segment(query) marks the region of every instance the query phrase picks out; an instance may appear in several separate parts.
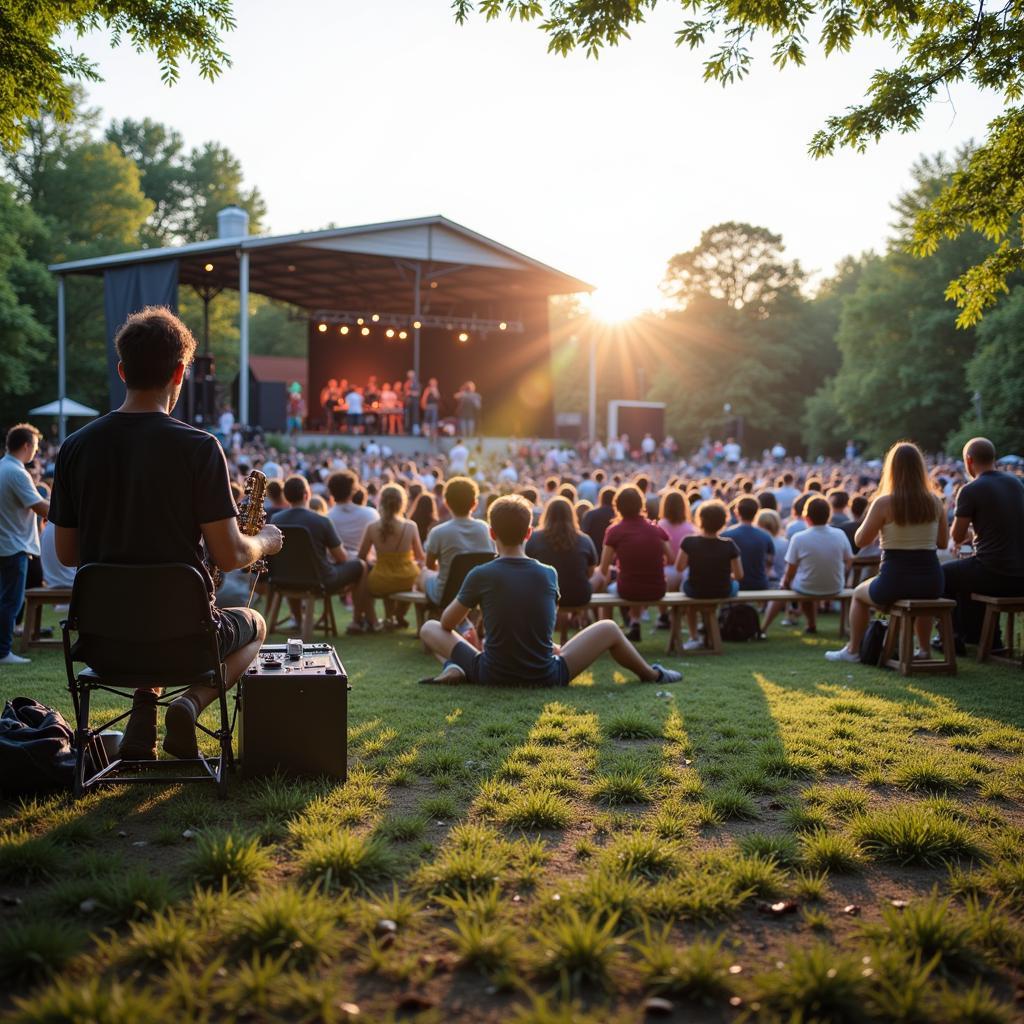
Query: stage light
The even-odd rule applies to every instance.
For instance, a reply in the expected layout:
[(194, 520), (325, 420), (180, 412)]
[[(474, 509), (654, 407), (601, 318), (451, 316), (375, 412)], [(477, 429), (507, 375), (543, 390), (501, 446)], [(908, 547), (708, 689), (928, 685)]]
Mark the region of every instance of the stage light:
[(379, 314), (374, 313), (370, 319), (374, 322), (379, 322), (380, 318)]
[(438, 286), (438, 282), (434, 281), (430, 281), (430, 287), (435, 290)]
[(464, 331), (459, 333), (458, 340), (463, 343), (467, 342), (469, 339), (469, 334)]
[(212, 272), (215, 266), (211, 263), (207, 263), (203, 269), (207, 272)]
[(405, 340), (408, 336), (406, 330), (401, 330), (398, 334), (399, 340)]
[(364, 336), (368, 336), (370, 333), (370, 328), (366, 326), (364, 326), (361, 330), (361, 334)]
[(499, 330), (504, 331), (506, 330), (508, 326), (507, 322), (503, 321), (499, 323)]
[(349, 332), (349, 325), (341, 325), (339, 328), (339, 333), (342, 335), (347, 335)]
[(320, 323), (318, 326), (318, 331), (322, 333), (327, 331), (327, 323)]
[(358, 317), (356, 321), (357, 325), (363, 325), (365, 321), (362, 317)]
[(419, 330), (422, 326), (421, 322), (419, 320), (415, 321), (414, 321), (412, 325), (415, 330)]
[(287, 266), (288, 273), (289, 272), (295, 272), (296, 268), (295, 264), (291, 264)]
[(395, 337), (395, 332), (393, 328), (388, 328), (385, 333), (386, 333), (386, 337), (390, 339)]

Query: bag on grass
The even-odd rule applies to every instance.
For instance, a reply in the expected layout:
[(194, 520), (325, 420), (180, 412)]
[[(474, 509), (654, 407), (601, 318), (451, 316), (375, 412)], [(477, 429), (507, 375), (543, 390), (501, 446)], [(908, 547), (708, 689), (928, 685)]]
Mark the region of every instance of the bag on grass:
[(7, 701), (0, 717), (0, 792), (18, 796), (70, 788), (73, 780), (75, 761), (73, 746), (74, 731), (59, 712), (28, 697), (16, 697)]
[(744, 642), (758, 638), (761, 632), (761, 625), (758, 613), (752, 605), (743, 603), (726, 605), (719, 613), (719, 626), (722, 639), (727, 642)]
[(876, 618), (870, 622), (861, 642), (859, 653), (861, 663), (876, 666), (880, 665), (888, 624), (886, 620)]

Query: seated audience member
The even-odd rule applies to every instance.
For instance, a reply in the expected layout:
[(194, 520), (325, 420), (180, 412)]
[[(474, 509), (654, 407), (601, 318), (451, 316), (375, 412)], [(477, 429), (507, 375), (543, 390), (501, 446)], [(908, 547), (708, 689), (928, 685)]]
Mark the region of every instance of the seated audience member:
[(576, 608), (584, 606), (589, 602), (592, 594), (591, 576), (597, 563), (597, 553), (589, 537), (577, 529), (573, 507), (567, 499), (557, 496), (548, 501), (543, 514), (541, 528), (531, 534), (525, 548), (526, 556), (556, 569), (559, 594), (559, 607)]
[(606, 486), (599, 491), (598, 503), (584, 518), (581, 528), (591, 539), (594, 544), (595, 550), (599, 552), (603, 550), (605, 532), (615, 517), (614, 500), (616, 491), (614, 487)]
[(425, 567), (421, 572), (417, 585), (436, 606), (441, 602), (453, 560), (457, 554), (492, 552), (494, 548), (487, 525), (471, 516), (477, 504), (479, 492), (475, 481), (464, 477), (453, 477), (445, 485), (443, 500), (452, 518), (434, 527), (428, 536), (425, 548)]
[(664, 570), (667, 590), (676, 591), (680, 589), (683, 574), (675, 567), (675, 554), (679, 551), (683, 538), (696, 534), (696, 528), (691, 520), (689, 503), (683, 491), (673, 489), (666, 492), (661, 499), (658, 524), (668, 536), (670, 550), (673, 554)]
[(733, 541), (740, 550), (743, 570), (741, 590), (764, 590), (770, 588), (769, 571), (775, 557), (775, 547), (771, 536), (754, 524), (759, 508), (757, 499), (746, 495), (734, 503), (733, 509), (740, 523), (725, 531), (722, 536)]
[[(734, 541), (720, 536), (728, 517), (726, 506), (716, 498), (702, 502), (697, 511), (700, 533), (683, 539), (676, 561), (676, 568), (681, 572), (688, 570), (689, 574), (683, 585), (683, 592), (690, 598), (720, 598), (735, 595), (744, 576), (740, 549)], [(700, 649), (704, 645), (697, 633), (697, 610), (688, 607), (686, 611), (688, 623), (689, 639), (684, 645), (684, 650), (689, 651)]]
[[(388, 484), (380, 492), (378, 509), (380, 518), (367, 526), (358, 553), (360, 560), (367, 561), (372, 547), (376, 560), (356, 592), (354, 620), (363, 619), (369, 627), (356, 627), (356, 632), (365, 632), (376, 628), (375, 598), (387, 598), (393, 594), (412, 589), (416, 582), (424, 559), (424, 554), (416, 524), (410, 519), (405, 518), (406, 496), (404, 489), (395, 484)], [(393, 628), (406, 628), (408, 624), (404, 617), (408, 605), (396, 604), (391, 615), (387, 616), (387, 624)]]
[[(618, 567), (615, 585), (617, 595), (624, 600), (647, 603), (660, 601), (666, 592), (664, 565), (673, 558), (665, 531), (644, 516), (644, 496), (639, 486), (628, 484), (620, 488), (613, 499), (617, 518), (605, 532), (599, 574), (599, 585), (607, 586), (611, 576), (612, 563)], [(635, 643), (641, 639), (640, 622), (641, 608), (629, 608), (630, 627), (626, 637)]]
[[(303, 527), (309, 531), (317, 564), (318, 576), (329, 594), (336, 594), (360, 583), (366, 568), (365, 564), (357, 558), (350, 559), (329, 517), (317, 514), (308, 507), (311, 495), (307, 480), (303, 477), (294, 474), (285, 481), (283, 493), (290, 506), (274, 514), (271, 518), (272, 524), (279, 529), (296, 526)], [(288, 599), (296, 624), (302, 619), (298, 600)]]
[(849, 507), (852, 518), (846, 522), (839, 524), (839, 528), (845, 533), (850, 541), (854, 555), (858, 554), (860, 549), (856, 542), (856, 535), (870, 505), (868, 498), (858, 493), (851, 499)]
[(841, 528), (845, 524), (850, 523), (850, 517), (847, 513), (850, 503), (850, 497), (847, 491), (837, 488), (829, 491), (828, 498), (832, 511), (830, 525)]
[(770, 589), (779, 588), (785, 568), (785, 559), (788, 546), (788, 542), (782, 534), (781, 527), (781, 521), (777, 512), (769, 508), (762, 508), (758, 513), (755, 519), (755, 525), (768, 533), (772, 540), (774, 550), (773, 557), (768, 573)]
[(756, 496), (758, 502), (759, 508), (778, 512), (778, 501), (773, 491), (762, 491)]
[[(499, 556), (488, 564), (476, 567), (468, 574), (456, 599), (444, 610), (440, 621), (427, 621), (420, 632), (424, 644), (444, 664), (441, 673), (420, 682), (448, 684), (468, 683), (495, 686), (565, 686), (607, 651), (620, 666), (636, 674), (641, 681), (666, 683), (680, 681), (681, 673), (646, 663), (613, 620), (596, 622), (574, 636), (560, 650), (552, 641), (558, 597), (557, 575), (554, 569), (526, 556), (523, 546), (531, 535), (532, 508), (521, 496), (510, 495), (495, 500), (489, 511), (490, 530)], [(479, 605), (486, 629), (483, 651), (478, 651), (454, 632), (470, 611)]]
[(378, 519), (378, 512), (373, 508), (356, 500), (360, 491), (356, 475), (349, 471), (341, 471), (332, 474), (327, 481), (328, 490), (334, 502), (328, 513), (328, 517), (333, 525), (338, 536), (347, 550), (357, 551), (360, 545), (367, 526)]
[[(809, 598), (817, 598), (835, 595), (842, 591), (852, 555), (851, 543), (840, 529), (827, 525), (832, 511), (827, 500), (820, 496), (811, 496), (804, 506), (806, 529), (793, 535), (789, 542), (786, 558), (787, 567), (782, 583), (782, 589), (792, 589)], [(799, 602), (807, 617), (806, 633), (816, 633), (817, 600), (806, 600)], [(784, 601), (773, 601), (769, 604), (763, 628), (765, 632), (774, 619), (784, 608)]]
[(794, 473), (787, 471), (781, 475), (774, 493), (777, 501), (777, 509), (784, 520), (791, 514), (792, 506), (801, 493), (794, 483)]
[(574, 508), (577, 524), (581, 530), (583, 521), (586, 515), (593, 507), (592, 503), (584, 499), (575, 502)]
[[(1024, 485), (1019, 478), (996, 469), (995, 447), (990, 440), (978, 437), (968, 442), (962, 453), (969, 481), (959, 490), (951, 532), (955, 555), (963, 555), (962, 546), (973, 540), (973, 555), (945, 562), (943, 566), (944, 581), (943, 596), (958, 601), (954, 616), (958, 645), (979, 642), (984, 606), (971, 600), (972, 593), (1001, 597), (1024, 597)], [(996, 647), (1001, 646), (1001, 639), (997, 634)]]
[(412, 511), (410, 517), (417, 526), (421, 543), (425, 543), (430, 531), (438, 522), (437, 513), (434, 496), (427, 493), (421, 493), (413, 500), (410, 493), (410, 501), (412, 505)]
[[(902, 599), (932, 600), (940, 596), (943, 588), (943, 576), (936, 552), (936, 548), (945, 548), (948, 541), (948, 528), (943, 501), (933, 490), (922, 453), (911, 442), (898, 442), (887, 452), (878, 491), (856, 536), (858, 544), (871, 543), (880, 534), (883, 555), (879, 575), (863, 581), (856, 587), (850, 610), (850, 637), (846, 647), (826, 653), (826, 658), (833, 661), (859, 662), (860, 645), (869, 622), (872, 607), (886, 607)], [(932, 620), (922, 616), (914, 620), (920, 651), (928, 656)]]
[(277, 478), (268, 478), (265, 490), (265, 510), (268, 517), (272, 516), (275, 512), (287, 509), (289, 505), (284, 495), (283, 484), (281, 480)]
[[(785, 534), (788, 541), (797, 533), (807, 529), (807, 524), (805, 520), (805, 509), (808, 502), (816, 496), (815, 491), (808, 490), (798, 496), (794, 501), (792, 507), (792, 518), (786, 527)], [(831, 516), (831, 508), (829, 510)]]
[(309, 506), (310, 510), (320, 515), (327, 516), (328, 508), (326, 501), (319, 495), (313, 494), (310, 499)]

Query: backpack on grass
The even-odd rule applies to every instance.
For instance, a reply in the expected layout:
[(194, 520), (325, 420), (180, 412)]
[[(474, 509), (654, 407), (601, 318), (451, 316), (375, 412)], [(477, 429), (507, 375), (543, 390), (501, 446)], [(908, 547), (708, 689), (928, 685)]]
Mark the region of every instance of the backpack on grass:
[(27, 697), (16, 697), (7, 701), (0, 717), (0, 790), (6, 794), (19, 796), (71, 788), (75, 766), (74, 735), (72, 728), (58, 711)]
[(760, 618), (756, 609), (751, 604), (740, 603), (727, 605), (719, 612), (719, 627), (723, 641), (730, 642), (744, 642), (759, 638), (761, 632)]
[(870, 622), (861, 642), (859, 653), (861, 663), (880, 667), (882, 653), (889, 623), (885, 620), (876, 618)]

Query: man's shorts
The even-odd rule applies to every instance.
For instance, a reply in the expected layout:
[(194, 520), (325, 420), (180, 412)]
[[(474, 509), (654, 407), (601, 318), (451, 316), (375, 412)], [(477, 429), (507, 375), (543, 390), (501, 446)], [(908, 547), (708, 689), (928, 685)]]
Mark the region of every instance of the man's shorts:
[(551, 671), (548, 678), (529, 682), (496, 680), (484, 678), (481, 669), (482, 653), (465, 641), (459, 641), (450, 652), (448, 660), (457, 665), (464, 672), (467, 682), (474, 685), (504, 685), (524, 687), (561, 687), (568, 686), (570, 680), (567, 664), (560, 655), (553, 656)]
[(361, 560), (353, 558), (342, 563), (331, 566), (325, 583), (329, 592), (335, 594), (357, 583), (361, 578), (363, 571), (363, 564)]
[(249, 608), (228, 608), (226, 609), (217, 609), (217, 627), (219, 652), (222, 659), (255, 641), (258, 636), (258, 613)]
[(423, 582), (424, 591), (429, 601), (435, 605), (439, 605), (443, 595), (439, 585), (439, 574), (429, 572), (425, 574)]

